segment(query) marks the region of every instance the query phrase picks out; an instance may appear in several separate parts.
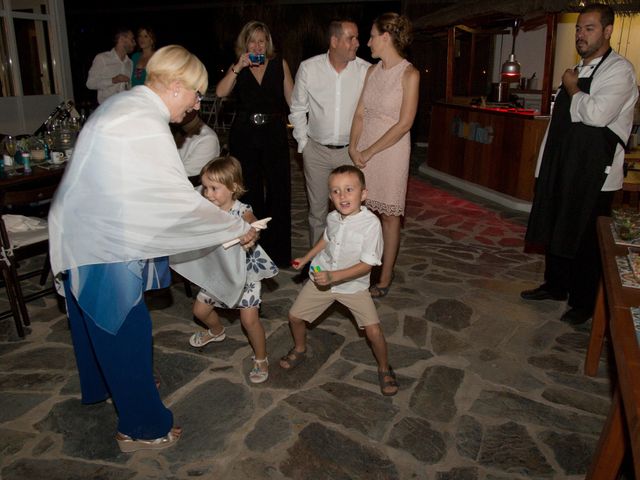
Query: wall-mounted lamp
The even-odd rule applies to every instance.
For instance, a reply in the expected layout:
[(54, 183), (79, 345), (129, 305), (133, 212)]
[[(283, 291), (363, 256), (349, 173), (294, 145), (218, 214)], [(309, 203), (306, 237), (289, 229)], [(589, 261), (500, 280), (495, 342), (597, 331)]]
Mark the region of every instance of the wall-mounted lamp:
[(516, 19), (512, 31), (512, 49), (510, 54), (508, 60), (503, 63), (501, 73), (501, 77), (502, 81), (511, 83), (519, 81), (521, 74), (521, 68), (520, 64), (515, 57), (515, 44), (520, 22), (520, 19)]

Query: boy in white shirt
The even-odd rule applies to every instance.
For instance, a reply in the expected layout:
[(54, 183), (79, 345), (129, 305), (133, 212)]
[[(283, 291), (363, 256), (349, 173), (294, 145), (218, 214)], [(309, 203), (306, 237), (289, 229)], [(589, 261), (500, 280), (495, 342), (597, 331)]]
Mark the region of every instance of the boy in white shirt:
[(380, 265), (383, 246), (381, 225), (377, 217), (362, 205), (367, 195), (364, 176), (361, 170), (352, 165), (344, 165), (334, 169), (329, 176), (329, 196), (336, 209), (327, 216), (327, 226), (322, 237), (306, 255), (293, 261), (293, 267), (299, 271), (311, 259), (310, 279), (299, 294), (289, 313), (289, 321), (295, 345), (280, 361), (280, 366), (286, 370), (291, 370), (306, 359), (306, 322), (311, 323), (336, 300), (345, 305), (353, 315), (359, 327), (365, 331), (378, 365), (378, 374), (381, 393), (386, 396), (395, 395), (399, 389), (395, 374), (388, 363), (387, 346), (374, 303), (369, 293), (370, 273), (373, 265)]

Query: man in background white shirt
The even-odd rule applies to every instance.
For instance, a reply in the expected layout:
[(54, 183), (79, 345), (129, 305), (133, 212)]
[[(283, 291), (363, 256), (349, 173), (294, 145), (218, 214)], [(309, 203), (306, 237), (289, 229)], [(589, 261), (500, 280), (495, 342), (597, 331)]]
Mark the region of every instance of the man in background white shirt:
[(313, 246), (321, 237), (325, 229), (329, 198), (328, 179), (330, 172), (338, 166), (352, 163), (348, 153), (349, 134), (353, 117), (361, 92), (369, 63), (357, 57), (356, 52), (359, 46), (357, 25), (351, 21), (341, 20), (331, 22), (329, 29), (329, 49), (327, 53), (315, 56), (302, 62), (296, 75), (289, 118), (294, 128), (293, 135), (298, 143), (298, 152), (303, 154), (303, 164), (309, 207), (310, 244)]
[(101, 104), (109, 97), (115, 94), (128, 89), (130, 85), (130, 80), (132, 72), (132, 62), (128, 55), (133, 52), (136, 45), (133, 33), (130, 29), (118, 29), (114, 36), (115, 47), (109, 51), (98, 54), (94, 59), (88, 75), (86, 84), (87, 88), (98, 91), (97, 96), (98, 103)]

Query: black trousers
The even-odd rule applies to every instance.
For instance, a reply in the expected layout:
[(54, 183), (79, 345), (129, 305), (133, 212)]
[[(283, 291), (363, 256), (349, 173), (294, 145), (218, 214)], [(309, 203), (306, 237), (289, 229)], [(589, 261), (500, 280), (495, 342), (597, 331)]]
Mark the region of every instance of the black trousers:
[(615, 192), (610, 191), (599, 193), (596, 205), (592, 212), (575, 258), (568, 258), (546, 253), (545, 260), (545, 271), (544, 275), (546, 288), (551, 291), (559, 293), (569, 293), (568, 303), (570, 307), (582, 310), (591, 313), (594, 309), (598, 285), (601, 277), (602, 269), (596, 229), (597, 216), (610, 216), (612, 203)]
[(273, 217), (267, 229), (260, 233), (260, 244), (275, 263), (282, 268), (288, 267), (291, 259), (291, 193), (290, 154), (285, 124), (273, 123), (259, 126), (239, 125), (234, 124), (230, 133), (230, 153), (240, 161), (242, 167), (244, 184), (247, 191), (240, 200), (252, 207), (256, 218)]

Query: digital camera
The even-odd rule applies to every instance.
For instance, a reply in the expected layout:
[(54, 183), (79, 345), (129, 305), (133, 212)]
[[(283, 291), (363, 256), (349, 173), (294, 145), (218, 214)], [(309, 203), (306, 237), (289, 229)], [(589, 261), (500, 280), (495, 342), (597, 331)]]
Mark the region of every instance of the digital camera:
[(265, 56), (266, 55), (262, 54), (249, 53), (249, 60), (254, 64), (260, 64), (260, 65), (265, 63)]

